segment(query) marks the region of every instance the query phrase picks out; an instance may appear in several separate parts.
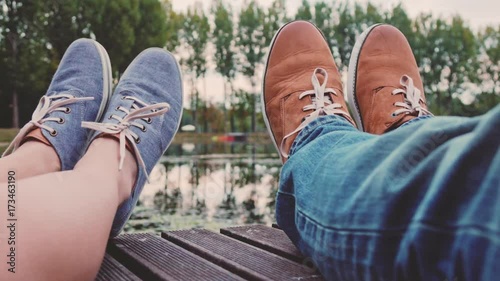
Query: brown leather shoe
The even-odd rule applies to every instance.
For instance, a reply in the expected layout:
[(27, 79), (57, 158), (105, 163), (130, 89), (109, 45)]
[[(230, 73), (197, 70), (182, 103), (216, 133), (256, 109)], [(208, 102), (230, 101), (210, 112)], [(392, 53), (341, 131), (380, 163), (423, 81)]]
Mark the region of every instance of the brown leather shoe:
[(262, 100), (264, 119), (276, 147), (285, 163), (292, 144), (298, 133), (310, 122), (322, 115), (331, 115), (336, 114), (344, 117), (355, 126), (354, 122), (348, 112), (344, 98), (343, 89), (339, 73), (327, 43), (322, 34), (313, 24), (305, 21), (294, 21), (283, 26), (277, 33), (272, 41), (264, 76)]
[(431, 115), (427, 108), (423, 90), (423, 86), (418, 67), (410, 46), (404, 35), (396, 28), (391, 25), (379, 24), (371, 27), (361, 34), (354, 47), (350, 59), (348, 79), (348, 91), (349, 105), (359, 129), (374, 134), (382, 134), (398, 127), (406, 122), (419, 116)]

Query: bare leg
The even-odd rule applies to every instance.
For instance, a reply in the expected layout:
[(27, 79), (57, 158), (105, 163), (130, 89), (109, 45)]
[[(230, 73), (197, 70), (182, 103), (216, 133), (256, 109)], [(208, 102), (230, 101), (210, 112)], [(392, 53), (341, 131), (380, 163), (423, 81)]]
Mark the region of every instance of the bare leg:
[(61, 171), (60, 162), (56, 152), (52, 147), (37, 141), (27, 141), (13, 153), (0, 159), (0, 183), (4, 183), (8, 180), (6, 176), (9, 171), (14, 171), (16, 174), (16, 179), (19, 180), (53, 172)]
[[(114, 216), (118, 206), (128, 197), (135, 180), (137, 169), (136, 161), (131, 153), (127, 152), (123, 171), (118, 171), (119, 151), (118, 141), (112, 139), (99, 138), (94, 141), (86, 154), (73, 171), (52, 173), (17, 182), (16, 197), (16, 260), (16, 274), (8, 272), (8, 259), (4, 253), (9, 253), (6, 239), (10, 233), (6, 233), (7, 213), (5, 207), (0, 210), (1, 225), (0, 229), (1, 237), (0, 251), (1, 253), (0, 280), (92, 280), (98, 272), (103, 256)], [(6, 188), (2, 186), (1, 193), (2, 207), (7, 201)]]

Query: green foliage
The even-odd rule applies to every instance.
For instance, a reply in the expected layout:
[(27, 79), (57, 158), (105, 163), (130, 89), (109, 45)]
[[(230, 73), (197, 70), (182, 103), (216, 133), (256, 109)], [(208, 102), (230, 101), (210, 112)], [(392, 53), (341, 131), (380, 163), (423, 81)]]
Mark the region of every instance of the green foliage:
[(288, 20), (286, 16), (286, 0), (275, 0), (271, 5), (266, 14), (265, 12), (263, 27), (264, 28), (265, 44), (267, 47), (270, 43), (275, 34), (283, 24), (285, 24)]
[(113, 69), (121, 74), (124, 71), (133, 57), (132, 52), (133, 47), (136, 42), (136, 37), (135, 30), (141, 19), (141, 14), (139, 10), (139, 0), (116, 0), (112, 1), (102, 0), (88, 0), (85, 7), (84, 16), (88, 21), (93, 34), (95, 35), (95, 39), (101, 43), (107, 50), (113, 63)]
[(171, 0), (161, 0), (162, 7), (165, 12), (166, 18), (166, 23), (164, 23), (165, 32), (166, 37), (165, 48), (173, 53), (180, 44), (180, 38), (179, 34), (182, 27), (183, 20), (183, 15), (175, 12), (172, 6)]
[(305, 0), (303, 0), (301, 6), (299, 7), (295, 16), (295, 19), (300, 20), (311, 21), (312, 19), (311, 7), (309, 1)]
[[(46, 36), (52, 47), (54, 59), (59, 60), (70, 43), (81, 37), (93, 37), (106, 47), (112, 61), (115, 73), (122, 73), (137, 54), (146, 48), (155, 46), (164, 47), (168, 35), (167, 26), (167, 14), (159, 0), (120, 0), (116, 1), (94, 0), (86, 0), (64, 1), (52, 0), (46, 2), (45, 11), (47, 16), (45, 20)], [(170, 1), (163, 4), (167, 7)]]
[[(24, 107), (24, 103), (19, 101), (28, 100), (30, 97), (26, 95), (31, 91), (37, 91), (41, 82), (46, 80), (45, 76), (40, 81), (35, 74), (40, 72), (44, 73), (47, 70), (42, 60), (48, 55), (44, 47), (45, 42), (42, 33), (41, 15), (42, 3), (34, 1), (0, 0), (0, 35), (1, 33), (0, 41), (2, 57), (2, 68), (0, 80), (0, 96), (4, 102), (1, 107), (3, 120), (12, 120), (10, 126), (14, 127), (18, 127), (23, 120), (19, 120), (20, 112)], [(41, 68), (36, 69), (37, 66)]]
[(235, 72), (235, 53), (233, 49), (234, 47), (234, 35), (232, 15), (231, 11), (227, 8), (221, 0), (216, 0), (212, 9), (212, 13), (214, 16), (214, 28), (212, 38), (216, 50), (215, 54), (216, 70), (218, 72), (228, 81), (232, 78), (234, 78)]
[(327, 3), (322, 1), (316, 3), (314, 7), (315, 12), (314, 13), (314, 22), (317, 27), (321, 30), (327, 41), (331, 50), (333, 50), (334, 44), (333, 38), (334, 36), (334, 31), (333, 27), (335, 26), (334, 20), (332, 16), (333, 12), (333, 6), (331, 6)]
[[(175, 34), (169, 34), (167, 22), (168, 19), (166, 10), (163, 10), (162, 4), (157, 0), (140, 0), (138, 8), (140, 12), (140, 17), (139, 22), (134, 26), (135, 41), (128, 59), (132, 59), (146, 48), (153, 47), (163, 47), (167, 41), (167, 38), (177, 35)], [(170, 45), (169, 49), (175, 49), (175, 45)]]
[(222, 0), (217, 0), (213, 2), (212, 13), (214, 16), (214, 28), (212, 36), (212, 40), (215, 46), (215, 55), (216, 71), (220, 73), (224, 78), (224, 101), (223, 106), (224, 116), (222, 123), (224, 130), (226, 129), (228, 89), (228, 84), (232, 85), (232, 80), (234, 77), (236, 72), (235, 55), (233, 19), (232, 20), (233, 14), (224, 4)]
[(233, 108), (231, 109), (231, 113), (238, 117), (235, 125), (236, 131), (247, 132), (251, 130), (252, 122), (251, 117), (254, 115), (256, 95), (242, 90), (237, 90), (234, 94), (235, 99)]
[(236, 44), (239, 48), (241, 56), (240, 66), (241, 66), (240, 72), (244, 75), (250, 78), (253, 87), (257, 84), (255, 74), (256, 65), (262, 61), (265, 55), (266, 41), (264, 34), (264, 28), (263, 23), (265, 14), (262, 8), (254, 1), (250, 1), (247, 7), (244, 7), (240, 14), (238, 28), (238, 36), (236, 39)]
[(90, 37), (90, 25), (84, 17), (84, 4), (88, 4), (82, 0), (68, 1), (49, 0), (45, 2), (45, 5), (43, 10), (46, 14), (44, 21), (45, 34), (52, 47), (52, 58), (57, 61), (60, 60), (63, 55), (66, 48), (75, 40), (82, 37)]
[[(256, 87), (258, 78), (256, 76), (256, 68), (262, 61), (266, 52), (267, 44), (266, 44), (269, 40), (266, 39), (264, 24), (265, 13), (262, 8), (253, 0), (240, 12), (240, 17), (238, 27), (238, 38), (236, 39), (236, 43), (242, 55), (240, 63), (240, 72), (250, 80), (253, 94), (256, 94)], [(252, 108), (251, 131), (255, 133), (256, 127), (256, 109), (258, 96), (253, 99)]]
[[(28, 121), (39, 98), (44, 93), (63, 54), (70, 43), (80, 37), (94, 38), (106, 47), (113, 63), (115, 76), (119, 77), (133, 58), (144, 49), (153, 46), (164, 47), (182, 57), (181, 63), (191, 86), (191, 114), (186, 114), (183, 124), (193, 124), (213, 132), (224, 130), (246, 131), (264, 128), (262, 116), (257, 116), (259, 100), (257, 92), (268, 47), (276, 31), (287, 21), (286, 0), (275, 0), (265, 9), (254, 0), (245, 1), (240, 11), (233, 13), (232, 2), (225, 0), (211, 0), (210, 16), (206, 14), (200, 2), (183, 13), (174, 12), (171, 0), (78, 0), (68, 1), (52, 0), (42, 1), (0, 0), (0, 92), (0, 127), (15, 127)], [(492, 26), (473, 31), (459, 16), (447, 19), (429, 14), (421, 14), (414, 18), (410, 18), (404, 5), (398, 4), (389, 9), (383, 9), (370, 3), (363, 4), (346, 1), (304, 0), (293, 18), (314, 22), (323, 32), (341, 72), (345, 73), (357, 36), (370, 25), (380, 22), (392, 23), (405, 34), (412, 47), (424, 81), (426, 95), (431, 109), (437, 115), (455, 115), (472, 116), (482, 114), (500, 103), (500, 26)], [(212, 69), (221, 74), (224, 80), (224, 104), (214, 104), (206, 98), (200, 98), (199, 81)], [(233, 82), (242, 75), (250, 81), (251, 89), (242, 90)]]
[(193, 118), (193, 120), (198, 120), (197, 115), (200, 105), (199, 92), (196, 86), (196, 82), (197, 78), (205, 76), (207, 69), (207, 57), (205, 52), (209, 37), (210, 27), (207, 17), (199, 5), (188, 9), (187, 13), (184, 17), (182, 28), (182, 40), (184, 44), (184, 48), (183, 49), (187, 56), (181, 60), (181, 63), (190, 76), (191, 88), (191, 107)]
[[(427, 94), (431, 110), (439, 115), (460, 114), (460, 103), (451, 102), (465, 91), (463, 83), (468, 82), (474, 79), (477, 66), (477, 58), (479, 49), (477, 40), (469, 27), (465, 26), (463, 20), (458, 17), (454, 17), (450, 23), (439, 18), (435, 19), (430, 15), (422, 15), (417, 25), (417, 41), (416, 48), (419, 49), (419, 63)], [(445, 84), (446, 86), (439, 86)]]
[(184, 62), (192, 73), (197, 77), (204, 76), (207, 70), (207, 58), (205, 54), (205, 50), (208, 42), (208, 38), (210, 31), (210, 27), (207, 16), (200, 7), (190, 7), (184, 18), (182, 33), (183, 40), (184, 38), (186, 48), (184, 49), (188, 54), (187, 58)]
[[(163, 0), (160, 4), (159, 0), (118, 0), (114, 1), (96, 0), (84, 0), (64, 1), (54, 0), (42, 1), (38, 0), (28, 1), (0, 0), (0, 7), (4, 7), (0, 12), (0, 97), (4, 102), (0, 104), (0, 120), (8, 120), (13, 123), (0, 122), (1, 127), (11, 126), (16, 127), (28, 121), (40, 97), (44, 93), (61, 58), (69, 44), (80, 37), (93, 37), (105, 46), (112, 60), (115, 73), (118, 77), (138, 53), (149, 46), (164, 47), (168, 38), (170, 47), (175, 48), (178, 25), (176, 25), (177, 14), (166, 8), (171, 7), (169, 0)], [(169, 30), (170, 25), (177, 29)], [(16, 122), (19, 115), (21, 122)]]

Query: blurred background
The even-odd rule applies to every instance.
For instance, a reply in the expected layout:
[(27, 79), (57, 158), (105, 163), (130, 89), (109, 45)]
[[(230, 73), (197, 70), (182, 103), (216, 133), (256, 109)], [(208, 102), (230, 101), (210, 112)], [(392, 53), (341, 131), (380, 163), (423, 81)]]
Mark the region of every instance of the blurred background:
[(205, 1), (187, 0), (0, 0), (0, 129), (0, 153), (21, 126), (31, 119), (31, 114), (47, 87), (65, 50), (72, 41), (81, 37), (95, 38), (107, 49), (112, 61), (115, 83), (134, 57), (147, 47), (163, 47), (175, 54), (182, 67), (185, 86), (185, 106), (181, 133), (177, 135), (171, 147), (152, 173), (152, 181), (144, 190), (139, 204), (126, 231), (149, 231), (202, 226), (212, 228), (228, 225), (252, 223), (271, 223), (274, 219), (274, 199), (279, 177), (280, 160), (267, 134), (260, 109), (260, 94), (265, 57), (272, 37), (282, 24), (295, 18), (313, 22), (322, 29), (345, 81), (350, 53), (357, 37), (364, 29), (375, 23), (384, 22), (393, 24), (407, 36), (420, 68), (430, 109), (437, 115), (473, 116), (483, 114), (500, 102), (500, 22), (498, 1), (430, 0), (385, 1), (309, 0), (209, 0)]

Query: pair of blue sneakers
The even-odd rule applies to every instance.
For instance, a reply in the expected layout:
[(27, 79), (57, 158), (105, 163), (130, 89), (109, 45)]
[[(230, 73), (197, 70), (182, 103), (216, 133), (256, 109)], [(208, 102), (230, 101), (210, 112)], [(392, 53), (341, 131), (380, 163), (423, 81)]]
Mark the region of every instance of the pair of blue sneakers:
[(125, 71), (113, 93), (112, 88), (112, 73), (110, 60), (104, 47), (94, 40), (80, 39), (72, 43), (65, 53), (49, 87), (47, 94), (43, 96), (30, 121), (21, 130), (4, 154), (9, 154), (20, 146), (28, 133), (39, 128), (59, 156), (62, 171), (71, 170), (84, 154), (92, 141), (102, 134), (120, 135), (120, 170), (124, 159), (126, 142), (136, 158), (138, 165), (137, 179), (131, 195), (125, 202), (120, 205), (114, 220), (110, 236), (113, 237), (119, 234), (131, 214), (150, 172), (169, 145), (178, 129), (182, 113), (182, 84), (181, 73), (177, 62), (171, 53), (159, 48), (150, 48), (139, 54)]

